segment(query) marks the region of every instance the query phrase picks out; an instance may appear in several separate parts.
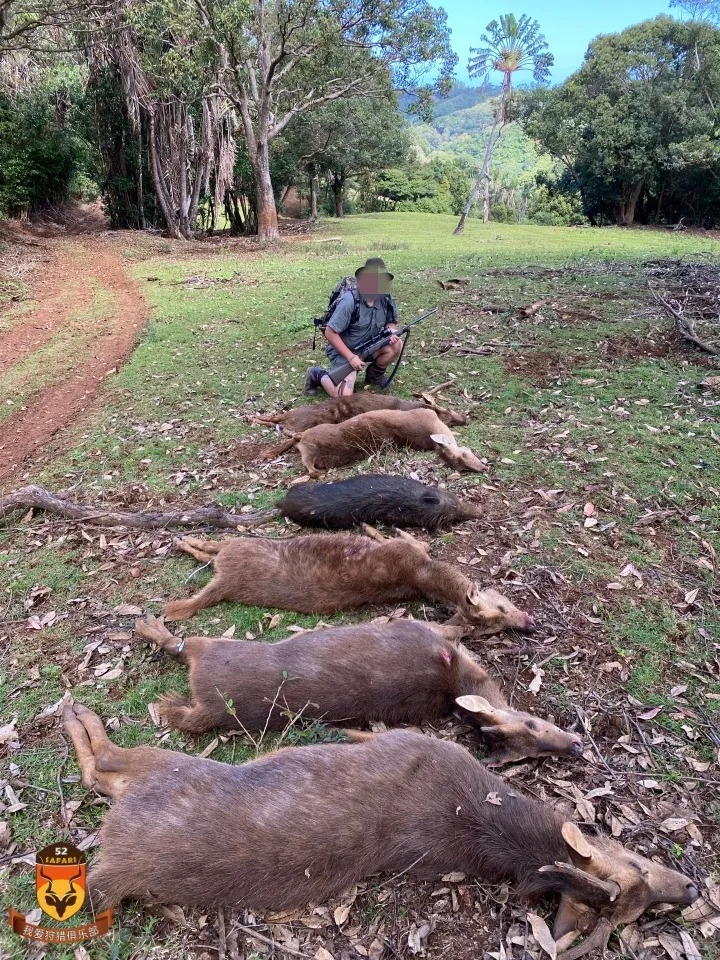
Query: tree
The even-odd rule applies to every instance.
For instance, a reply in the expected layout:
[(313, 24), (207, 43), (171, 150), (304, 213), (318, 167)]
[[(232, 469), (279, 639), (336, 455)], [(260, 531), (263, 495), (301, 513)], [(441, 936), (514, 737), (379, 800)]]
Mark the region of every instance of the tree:
[(663, 16), (633, 26), (621, 33), (599, 37), (590, 44), (583, 66), (559, 88), (538, 91), (524, 99), (521, 110), (526, 131), (563, 163), (582, 192), (585, 213), (595, 218), (612, 219), (624, 226), (632, 225), (637, 218), (660, 220), (683, 215), (695, 220), (717, 217), (717, 198), (720, 185), (720, 144), (716, 103), (720, 102), (720, 30), (707, 23), (695, 21), (682, 22)]
[(337, 217), (343, 217), (346, 189), (349, 180), (377, 173), (386, 168), (398, 165), (406, 159), (410, 140), (407, 124), (399, 112), (396, 101), (387, 76), (384, 97), (378, 99), (358, 98), (330, 103), (298, 118), (283, 139), (296, 158), (296, 166), (303, 168), (310, 182), (312, 208), (320, 173), (324, 176), (334, 198), (334, 212)]
[(94, 14), (102, 10), (103, 3), (88, 2), (88, 0), (0, 0), (0, 63), (6, 54), (18, 50), (56, 48), (61, 45), (57, 42), (59, 37), (67, 39), (66, 31), (73, 29), (80, 29), (81, 23), (86, 23), (89, 6)]
[(669, 6), (683, 11), (688, 16), (690, 20), (714, 23), (720, 22), (720, 0), (670, 0)]
[(88, 48), (87, 54), (92, 76), (116, 69), (121, 76), (128, 120), (141, 155), (144, 130), (148, 164), (156, 200), (170, 237), (190, 239), (195, 234), (201, 192), (213, 178), (215, 186), (215, 207), (220, 206), (232, 182), (236, 148), (234, 135), (235, 125), (229, 103), (219, 89), (218, 67), (207, 47), (197, 43), (196, 15), (188, 0), (149, 0), (138, 5), (126, 0), (116, 0), (103, 22), (103, 33)]
[(482, 187), (484, 187), (483, 221), (487, 222), (489, 218), (489, 199), (490, 165), (497, 138), (499, 128), (507, 122), (513, 75), (520, 70), (531, 69), (535, 83), (542, 83), (548, 79), (554, 59), (540, 30), (538, 22), (523, 14), (518, 21), (513, 14), (508, 14), (490, 22), (481, 38), (482, 47), (472, 48), (468, 69), (470, 76), (486, 83), (492, 70), (502, 73), (502, 83), (493, 121), (489, 134), (482, 166), (461, 215), (455, 234), (459, 235), (464, 232), (466, 219), (476, 202)]
[[(419, 108), (428, 103), (432, 88), (446, 89), (457, 59), (451, 50), (445, 12), (424, 0), (251, 0), (195, 0), (205, 38), (214, 46), (221, 73), (221, 88), (237, 108), (255, 180), (259, 239), (267, 242), (279, 236), (275, 201), (270, 173), (270, 144), (297, 118), (333, 101), (386, 96), (388, 74), (397, 88), (418, 95)], [(436, 64), (436, 79), (431, 86), (422, 82), (430, 64)]]
[(77, 68), (59, 66), (44, 73), (37, 72), (33, 86), (10, 95), (0, 91), (0, 214), (25, 217), (29, 211), (64, 202), (71, 196), (74, 179), (83, 172), (88, 160), (89, 146), (83, 139), (78, 122), (79, 105), (83, 97), (81, 77)]

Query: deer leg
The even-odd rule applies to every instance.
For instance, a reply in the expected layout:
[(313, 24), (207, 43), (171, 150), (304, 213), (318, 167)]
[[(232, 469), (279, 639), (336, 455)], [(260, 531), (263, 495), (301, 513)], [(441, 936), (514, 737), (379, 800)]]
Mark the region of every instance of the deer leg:
[(95, 758), (89, 737), (85, 728), (78, 718), (72, 705), (68, 703), (62, 709), (62, 720), (63, 726), (74, 747), (81, 773), (81, 782), (86, 789), (93, 789), (97, 780), (97, 775), (95, 765)]
[(428, 555), (430, 552), (430, 544), (419, 540), (411, 534), (398, 528), (394, 528), (399, 538), (403, 539), (411, 543), (416, 547)]
[(311, 479), (318, 477), (320, 473), (315, 464), (315, 452), (314, 448), (304, 444), (301, 439), (297, 444), (297, 449), (300, 455), (302, 463)]
[(362, 528), (365, 535), (383, 544), (388, 542), (387, 538), (382, 535), (376, 528), (363, 522)]
[(75, 748), (81, 772), (81, 779), (85, 789), (95, 789), (104, 794), (114, 797), (119, 796), (128, 776), (118, 778), (121, 771), (127, 768), (127, 756), (129, 752), (112, 744), (99, 717), (83, 705), (77, 704), (73, 706), (67, 705), (63, 710), (62, 718), (64, 726)]
[[(184, 539), (175, 539), (174, 544), (177, 548), (189, 554), (204, 563), (211, 563), (215, 557), (213, 556), (219, 552), (220, 544), (215, 545), (212, 541), (202, 541), (195, 538), (186, 538)], [(212, 549), (213, 546), (217, 546), (217, 549)]]
[(73, 709), (77, 719), (85, 731), (94, 761), (94, 781), (92, 786), (99, 792), (115, 798), (122, 796), (126, 790), (146, 774), (177, 763), (177, 754), (148, 747), (139, 747), (128, 749), (117, 746), (110, 741), (102, 721), (98, 716), (86, 707), (76, 703)]

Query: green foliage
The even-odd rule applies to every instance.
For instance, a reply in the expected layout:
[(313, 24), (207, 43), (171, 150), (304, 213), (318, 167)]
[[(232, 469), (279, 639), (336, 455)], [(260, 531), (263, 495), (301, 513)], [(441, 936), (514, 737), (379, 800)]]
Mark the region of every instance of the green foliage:
[(529, 204), (527, 213), (529, 222), (537, 225), (550, 226), (566, 226), (581, 225), (587, 222), (582, 210), (582, 201), (578, 191), (570, 192), (561, 192), (557, 189), (552, 190), (545, 184), (540, 184), (535, 192)]
[(582, 193), (585, 209), (591, 217), (631, 224), (637, 216), (642, 222), (670, 220), (686, 215), (709, 225), (720, 219), (720, 131), (715, 104), (720, 100), (720, 31), (708, 23), (680, 22), (663, 15), (616, 34), (596, 38), (590, 46), (584, 65), (559, 88), (535, 91), (524, 98), (520, 111), (526, 131), (565, 166)]
[(547, 82), (555, 58), (549, 51), (545, 38), (540, 31), (539, 23), (524, 14), (518, 19), (511, 13), (490, 22), (480, 39), (481, 47), (471, 49), (471, 55), (468, 67), (469, 75), (474, 78), (480, 78), (483, 83), (488, 79), (492, 71), (498, 71), (506, 76), (511, 75), (520, 70), (531, 69), (535, 83)]
[(87, 175), (89, 149), (79, 130), (79, 106), (83, 97), (80, 75), (78, 69), (61, 66), (40, 76), (37, 83), (27, 90), (12, 95), (0, 92), (0, 214), (15, 216), (21, 212), (60, 203), (69, 198), (74, 185), (79, 185), (81, 175), (85, 174), (83, 191), (92, 192)]

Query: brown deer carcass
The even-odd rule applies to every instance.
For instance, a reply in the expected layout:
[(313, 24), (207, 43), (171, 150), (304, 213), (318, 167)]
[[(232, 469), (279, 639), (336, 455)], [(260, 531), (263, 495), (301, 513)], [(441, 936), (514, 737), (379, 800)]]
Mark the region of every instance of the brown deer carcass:
[(120, 748), (111, 743), (100, 718), (81, 705), (65, 705), (61, 719), (77, 753), (83, 786), (115, 798), (100, 832), (100, 852), (87, 877), (93, 910), (103, 910), (131, 897), (184, 906), (291, 909), (324, 902), (372, 874), (410, 872), (429, 878), (456, 870), (491, 883), (512, 882), (523, 895), (561, 894), (555, 925), (555, 937), (594, 928), (585, 942), (561, 956), (573, 960), (605, 944), (616, 925), (633, 921), (654, 903), (691, 904), (699, 893), (689, 877), (627, 850), (610, 838), (585, 836), (577, 826), (490, 772), (459, 745), (407, 731), (394, 731), (357, 743), (291, 747), (238, 766), (150, 747)]
[(237, 641), (196, 636), (179, 640), (157, 619), (150, 617), (136, 624), (137, 633), (189, 667), (190, 702), (174, 693), (162, 696), (160, 714), (170, 726), (191, 733), (202, 733), (215, 728), (254, 730), (283, 730), (291, 718), (317, 719), (332, 724), (365, 724), (376, 719), (390, 725), (438, 721), (456, 709), (486, 737), (493, 751), (489, 762), (498, 765), (519, 759), (552, 755), (581, 756), (582, 742), (578, 736), (530, 714), (512, 709), (488, 673), (465, 649), (442, 635), (459, 636), (463, 627), (433, 628), (418, 621), (397, 620), (386, 624), (364, 624), (309, 631), (274, 644), (257, 641)]
[(462, 425), (467, 423), (469, 418), (467, 414), (445, 408), (423, 401), (406, 400), (390, 396), (378, 395), (363, 391), (349, 396), (330, 399), (323, 402), (285, 411), (274, 416), (257, 415), (253, 419), (259, 423), (280, 424), (284, 432), (297, 433), (324, 423), (336, 424), (347, 420), (360, 414), (380, 410), (399, 410), (432, 409), (446, 425)]
[(442, 422), (433, 409), (417, 409), (408, 411), (382, 410), (361, 414), (339, 424), (322, 424), (300, 432), (278, 447), (268, 449), (263, 455), (266, 459), (279, 455), (295, 445), (310, 476), (315, 476), (321, 471), (350, 464), (370, 456), (389, 446), (419, 450), (435, 450), (446, 463), (454, 468), (482, 472), (488, 468), (469, 448), (459, 446), (450, 428)]
[(459, 619), (474, 626), (478, 634), (489, 635), (510, 628), (527, 631), (534, 629), (534, 620), (495, 590), (482, 590), (452, 565), (429, 558), (427, 546), (401, 530), (398, 539), (378, 541), (371, 537), (347, 534), (309, 535), (286, 539), (240, 537), (218, 542), (188, 538), (174, 541), (178, 547), (204, 563), (214, 563), (215, 575), (210, 583), (189, 599), (170, 602), (164, 606), (164, 616), (170, 620), (187, 619), (200, 610), (228, 600), (250, 605), (276, 608), (311, 614), (333, 613), (375, 604), (384, 604), (427, 597), (456, 608)]

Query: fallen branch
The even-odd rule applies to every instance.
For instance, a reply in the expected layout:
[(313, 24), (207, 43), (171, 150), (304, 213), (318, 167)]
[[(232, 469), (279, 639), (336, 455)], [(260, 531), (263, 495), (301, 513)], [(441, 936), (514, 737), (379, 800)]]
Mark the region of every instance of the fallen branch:
[(692, 321), (683, 315), (682, 310), (673, 307), (672, 304), (656, 293), (652, 286), (648, 286), (654, 299), (674, 318), (678, 332), (682, 338), (692, 343), (702, 350), (714, 356), (720, 355), (720, 350), (698, 337)]
[(78, 520), (90, 524), (112, 527), (123, 526), (145, 529), (155, 529), (175, 526), (194, 527), (207, 527), (233, 530), (270, 519), (273, 515), (271, 511), (258, 511), (242, 515), (234, 514), (214, 506), (189, 508), (184, 510), (126, 512), (80, 504), (55, 494), (40, 486), (32, 485), (17, 490), (0, 499), (0, 519), (20, 510), (32, 509), (47, 512), (69, 520)]

